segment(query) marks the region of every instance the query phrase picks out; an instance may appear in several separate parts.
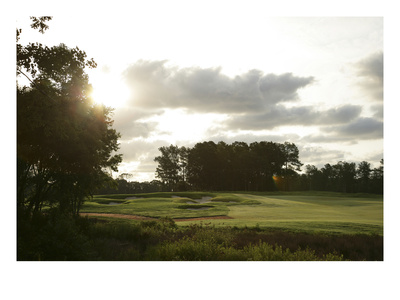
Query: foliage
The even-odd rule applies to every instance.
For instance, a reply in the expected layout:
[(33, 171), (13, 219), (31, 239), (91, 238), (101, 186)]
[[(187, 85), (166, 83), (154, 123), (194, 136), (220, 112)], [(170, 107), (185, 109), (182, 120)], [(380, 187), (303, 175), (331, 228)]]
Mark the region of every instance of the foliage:
[[(28, 215), (41, 210), (44, 205), (50, 205), (72, 214), (77, 214), (84, 199), (91, 196), (96, 188), (112, 181), (106, 170), (111, 169), (115, 171), (122, 158), (114, 153), (119, 149), (118, 140), (120, 135), (112, 128), (111, 109), (102, 105), (94, 104), (90, 96), (91, 89), (85, 69), (97, 67), (95, 61), (86, 59), (86, 53), (78, 48), (71, 49), (64, 45), (48, 47), (38, 43), (30, 43), (26, 45), (17, 44), (17, 77), (24, 76), (29, 79), (30, 86), (17, 85), (17, 190), (18, 211)], [(43, 33), (48, 27), (45, 22), (51, 17), (32, 17), (32, 27), (38, 29)], [(22, 31), (17, 29), (17, 41)]]
[(162, 183), (167, 189), (172, 191), (177, 190), (186, 190), (186, 186), (185, 188), (187, 173), (188, 153), (189, 149), (185, 147), (179, 147), (171, 145), (168, 147), (160, 147), (159, 150), (161, 152), (160, 156), (155, 157), (154, 161), (158, 162), (158, 166), (156, 170), (156, 177), (161, 179)]
[(334, 165), (327, 164), (319, 170), (315, 166), (307, 165), (305, 174), (299, 174), (302, 164), (299, 159), (299, 150), (294, 143), (255, 142), (248, 144), (241, 142), (236, 142), (229, 144), (222, 142), (216, 143), (209, 141), (195, 144), (193, 148), (173, 146), (159, 148), (161, 155), (154, 158), (157, 163), (156, 176), (161, 179), (158, 190), (169, 191), (193, 190), (228, 191), (291, 191), (318, 190), (350, 193), (361, 192), (383, 194), (383, 160), (381, 160), (382, 167), (371, 170), (370, 163), (363, 161), (358, 166), (353, 162), (340, 161)]
[(140, 221), (99, 217), (93, 218), (81, 217), (71, 218), (57, 210), (52, 210), (45, 214), (37, 213), (29, 222), (25, 219), (18, 219), (19, 234), (18, 239), (17, 256), (18, 260), (100, 260), (105, 261), (138, 260), (145, 261), (178, 260), (247, 261), (276, 260), (280, 261), (289, 260), (295, 261), (334, 260), (383, 260), (383, 236), (362, 234), (338, 234), (293, 232), (270, 228), (264, 229), (260, 226), (248, 227), (216, 227), (209, 222), (180, 226), (170, 218), (161, 218), (156, 220)]
[(59, 240), (62, 235), (54, 232), (65, 232), (69, 230), (60, 230), (65, 224), (56, 225), (56, 230), (48, 228), (50, 234), (35, 239), (36, 243), (26, 244), (19, 248), (19, 260), (109, 260), (134, 260), (167, 261), (180, 260), (193, 261), (197, 260), (226, 261), (249, 261), (274, 260), (281, 261), (290, 260), (294, 261), (335, 260), (383, 260), (383, 238), (379, 236), (363, 235), (329, 235), (293, 233), (276, 230), (264, 230), (257, 227), (249, 228), (219, 228), (202, 224), (179, 227), (170, 219), (162, 219), (155, 221), (146, 221), (130, 223), (120, 220), (106, 219), (83, 219), (67, 226), (79, 226), (79, 238), (68, 239), (71, 243), (66, 247), (56, 246), (58, 241), (65, 246), (65, 242)]
[(54, 261), (67, 260), (89, 260), (93, 258), (94, 250), (90, 242), (85, 234), (89, 224), (89, 220), (82, 218), (72, 218), (64, 214), (57, 210), (54, 210), (44, 215), (40, 213), (35, 213), (30, 220), (23, 218), (18, 218), (17, 255), (17, 260), (21, 261), (28, 260), (50, 260)]
[[(227, 144), (223, 142), (216, 144), (211, 141), (198, 143), (192, 148), (172, 146), (159, 148), (161, 155), (156, 157), (155, 161), (159, 163), (155, 174), (162, 180), (165, 190), (184, 190), (188, 189), (203, 190), (276, 190), (272, 177), (279, 174), (287, 182), (292, 174), (300, 170), (301, 163), (298, 158), (299, 152), (295, 145), (287, 142), (283, 144), (271, 142), (254, 142), (249, 145), (242, 142), (236, 142), (232, 144)], [(282, 170), (285, 165), (285, 171)]]
[(161, 181), (157, 180), (153, 180), (149, 182), (147, 181), (142, 182), (132, 181), (128, 181), (123, 178), (119, 178), (115, 180), (115, 186), (106, 186), (99, 188), (94, 193), (99, 195), (110, 194), (116, 194), (114, 193), (123, 194), (131, 194), (146, 193), (159, 192), (163, 191), (164, 187)]
[(370, 193), (383, 194), (383, 159), (380, 161), (381, 165), (379, 168), (371, 169), (370, 163), (363, 161), (358, 164), (340, 161), (336, 165), (325, 164), (325, 166), (319, 170), (317, 167), (310, 165), (306, 165), (306, 179), (310, 189), (315, 190), (358, 193)]

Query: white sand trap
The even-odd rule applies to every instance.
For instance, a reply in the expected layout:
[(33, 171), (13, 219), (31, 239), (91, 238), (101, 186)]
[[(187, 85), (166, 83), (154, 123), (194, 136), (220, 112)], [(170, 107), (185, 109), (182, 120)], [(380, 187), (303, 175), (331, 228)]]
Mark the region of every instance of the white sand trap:
[(194, 201), (196, 201), (198, 203), (204, 203), (211, 202), (210, 200), (213, 198), (209, 196), (204, 196), (206, 197), (202, 197), (201, 199), (194, 199)]

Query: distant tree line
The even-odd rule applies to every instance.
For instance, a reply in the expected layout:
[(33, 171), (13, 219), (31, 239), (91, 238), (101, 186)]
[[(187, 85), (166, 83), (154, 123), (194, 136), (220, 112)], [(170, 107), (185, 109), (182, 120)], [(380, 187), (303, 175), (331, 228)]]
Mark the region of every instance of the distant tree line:
[(236, 142), (229, 144), (222, 142), (216, 143), (209, 141), (198, 143), (192, 148), (171, 145), (158, 148), (161, 154), (154, 159), (158, 164), (156, 171), (156, 177), (161, 180), (157, 184), (164, 191), (202, 190), (217, 191), (276, 191), (315, 190), (351, 193), (355, 192), (376, 193), (383, 194), (383, 159), (379, 168), (372, 169), (370, 163), (364, 161), (358, 164), (341, 161), (334, 165), (326, 164), (321, 170), (312, 165), (307, 165), (304, 173), (300, 173), (303, 165), (299, 159), (299, 151), (295, 143), (255, 142), (249, 144), (242, 142)]
[(249, 144), (242, 142), (236, 142), (229, 144), (222, 142), (216, 143), (210, 141), (198, 143), (192, 148), (173, 146), (159, 148), (161, 155), (154, 158), (158, 165), (155, 176), (161, 180), (166, 190), (215, 190), (224, 191), (241, 190), (245, 191), (252, 190), (256, 191), (277, 190), (275, 178), (280, 177), (286, 191), (292, 188), (292, 177), (296, 175), (302, 165), (299, 159), (299, 151), (295, 144), (287, 142), (283, 143), (265, 142), (256, 142)]
[(106, 194), (132, 194), (145, 193), (160, 192), (164, 190), (162, 182), (158, 180), (146, 181), (142, 182), (134, 181), (130, 181), (126, 180), (132, 175), (128, 173), (122, 173), (115, 181), (116, 185), (112, 186), (105, 186), (97, 190), (96, 190), (95, 194), (103, 195)]
[(301, 176), (305, 176), (310, 190), (333, 191), (337, 192), (352, 193), (356, 192), (369, 193), (383, 194), (383, 179), (384, 181), (383, 158), (380, 162), (380, 167), (372, 169), (370, 162), (362, 161), (357, 165), (353, 162), (350, 163), (341, 161), (334, 165), (326, 164), (320, 169), (312, 165), (306, 165), (306, 174)]

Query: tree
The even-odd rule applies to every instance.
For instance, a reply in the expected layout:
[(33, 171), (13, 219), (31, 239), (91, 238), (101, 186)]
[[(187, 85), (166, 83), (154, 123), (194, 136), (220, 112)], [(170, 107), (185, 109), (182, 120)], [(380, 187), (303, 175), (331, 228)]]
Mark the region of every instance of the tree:
[(339, 184), (339, 191), (346, 193), (348, 192), (352, 192), (354, 191), (354, 187), (356, 172), (356, 167), (355, 163), (351, 163), (340, 161), (335, 165), (333, 166), (337, 171), (338, 180)]
[(217, 150), (217, 146), (213, 141), (198, 143), (190, 150), (188, 157), (188, 180), (190, 184), (199, 189), (204, 190), (216, 190), (218, 186), (219, 178), (219, 174), (218, 173), (220, 170), (219, 166), (220, 162), (218, 156)]
[(370, 182), (371, 172), (372, 172), (370, 163), (366, 162), (367, 161), (363, 161), (358, 164), (357, 172), (357, 176), (359, 183), (359, 190), (362, 192), (369, 192), (370, 188)]
[(187, 175), (187, 160), (188, 152), (187, 148), (183, 147), (179, 148), (178, 146), (171, 145), (168, 147), (160, 147), (159, 150), (162, 155), (155, 157), (154, 161), (158, 162), (158, 165), (156, 169), (156, 177), (161, 179), (166, 186), (168, 190), (173, 190), (182, 189), (185, 184)]
[(322, 172), (321, 181), (321, 190), (325, 190), (336, 191), (337, 173), (337, 171), (331, 164), (327, 163), (329, 164), (325, 164), (323, 168), (321, 168), (321, 174)]
[(308, 179), (309, 189), (310, 190), (318, 190), (319, 188), (319, 184), (320, 172), (316, 166), (307, 164), (309, 165), (306, 165), (306, 175)]
[(252, 189), (257, 190), (275, 190), (276, 188), (273, 177), (277, 175), (281, 175), (282, 167), (285, 162), (285, 156), (282, 151), (282, 147), (278, 143), (270, 142), (263, 141), (261, 142), (255, 142), (250, 144), (250, 150), (251, 158), (252, 166), (251, 164), (252, 172)]
[[(90, 197), (96, 189), (113, 180), (107, 173), (108, 168), (115, 171), (123, 156), (114, 153), (119, 149), (118, 139), (121, 135), (112, 128), (111, 109), (93, 102), (90, 96), (91, 89), (85, 67), (95, 68), (96, 64), (93, 59), (87, 60), (85, 52), (77, 48), (71, 49), (64, 45), (48, 47), (38, 43), (30, 43), (25, 46), (18, 44), (21, 29), (17, 31), (17, 77), (24, 76), (30, 80), (30, 86), (17, 86), (17, 200), (19, 212), (23, 212), (29, 215), (33, 212), (39, 212), (44, 204), (59, 208), (63, 212), (76, 215), (85, 198)], [(45, 23), (50, 17), (31, 18), (33, 22), (32, 27), (43, 33), (48, 27)]]
[(233, 190), (249, 190), (249, 186), (251, 178), (251, 163), (249, 145), (244, 142), (239, 142), (237, 141), (232, 144), (233, 157), (232, 160), (233, 161), (232, 166), (233, 171), (232, 172), (234, 182), (233, 185), (234, 185)]
[(284, 144), (280, 144), (281, 150), (284, 155), (284, 164), (285, 168), (283, 173), (284, 177), (284, 180), (285, 190), (290, 190), (290, 187), (291, 179), (296, 177), (297, 174), (296, 171), (301, 171), (301, 166), (304, 165), (300, 162), (299, 157), (299, 151), (297, 147), (294, 143), (285, 142)]
[(384, 190), (384, 161), (382, 158), (380, 161), (380, 167), (376, 168), (375, 167), (372, 171), (371, 177), (372, 183), (372, 192), (374, 193), (383, 194)]

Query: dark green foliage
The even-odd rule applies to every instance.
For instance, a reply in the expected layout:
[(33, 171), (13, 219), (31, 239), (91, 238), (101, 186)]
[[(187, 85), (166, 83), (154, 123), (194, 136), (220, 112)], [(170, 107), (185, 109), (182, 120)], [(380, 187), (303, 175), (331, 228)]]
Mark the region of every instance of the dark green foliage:
[(287, 142), (283, 144), (271, 142), (254, 142), (249, 145), (242, 142), (237, 142), (230, 144), (223, 142), (216, 143), (209, 141), (196, 144), (193, 148), (189, 148), (173, 146), (159, 148), (161, 155), (154, 158), (158, 165), (156, 174), (162, 181), (165, 190), (174, 190), (174, 191), (191, 189), (204, 190), (257, 190), (261, 191), (270, 190), (277, 190), (272, 177), (280, 174), (285, 180), (285, 187), (289, 190), (289, 178), (300, 169), (301, 163), (298, 158), (299, 152), (295, 145)]
[(185, 147), (179, 147), (171, 145), (168, 147), (160, 147), (159, 150), (161, 152), (161, 156), (157, 156), (154, 160), (159, 164), (156, 170), (156, 176), (162, 180), (164, 189), (174, 191), (182, 191), (186, 190), (187, 170), (188, 157), (189, 149)]
[(72, 218), (58, 211), (54, 210), (45, 215), (38, 213), (33, 215), (31, 219), (19, 218), (17, 226), (17, 258), (19, 261), (32, 260), (49, 260), (53, 261), (74, 260), (91, 260), (94, 256), (94, 250), (86, 235), (87, 231), (90, 226), (90, 220), (82, 218)]
[[(85, 67), (94, 68), (97, 64), (92, 60), (88, 60), (85, 52), (76, 47), (71, 49), (64, 45), (48, 47), (38, 43), (32, 43), (25, 45), (17, 44), (17, 76), (27, 77), (30, 83), (29, 87), (17, 85), (17, 200), (19, 217), (25, 217), (40, 211), (44, 205), (55, 207), (71, 214), (77, 214), (84, 199), (90, 197), (96, 189), (113, 181), (105, 170), (110, 169), (116, 171), (122, 155), (114, 154), (119, 148), (118, 142), (119, 134), (112, 128), (111, 109), (103, 106), (94, 104), (90, 95), (91, 87)], [(32, 18), (32, 27), (38, 29), (43, 33), (48, 27), (45, 22), (52, 19), (48, 17)], [(22, 31), (17, 30), (17, 42)]]
[(306, 175), (304, 183), (308, 185), (308, 189), (312, 190), (327, 191), (350, 193), (368, 193), (383, 194), (383, 158), (380, 162), (381, 166), (378, 168), (371, 169), (370, 163), (364, 161), (358, 164), (357, 167), (355, 163), (351, 163), (340, 161), (335, 165), (325, 164), (324, 168), (319, 169), (311, 165), (306, 165)]
[(237, 233), (233, 242), (241, 248), (250, 243), (254, 244), (260, 241), (271, 244), (277, 244), (296, 252), (297, 248), (305, 249), (309, 248), (314, 250), (316, 255), (320, 257), (327, 253), (327, 249), (333, 253), (338, 253), (342, 254), (344, 259), (351, 260), (383, 260), (383, 237), (376, 235), (327, 235), (319, 234), (295, 233), (280, 231), (272, 231), (268, 232), (252, 229), (248, 229)]
[[(159, 190), (167, 191), (192, 190), (225, 191), (294, 191), (315, 190), (351, 193), (383, 193), (383, 160), (381, 160), (382, 167), (371, 170), (369, 163), (364, 161), (357, 166), (352, 162), (339, 161), (336, 165), (327, 164), (320, 170), (314, 166), (306, 165), (306, 174), (299, 174), (302, 164), (299, 159), (299, 151), (296, 145), (292, 143), (256, 142), (249, 144), (242, 142), (235, 142), (229, 145), (222, 141), (217, 143), (210, 141), (195, 144), (194, 148), (189, 148), (173, 146), (159, 148), (161, 155), (154, 158), (158, 165), (156, 174), (161, 180), (158, 185)], [(121, 183), (121, 187), (129, 183)]]
[(95, 194), (103, 195), (108, 194), (131, 194), (148, 193), (159, 192), (164, 191), (165, 187), (160, 180), (153, 180), (149, 182), (147, 181), (142, 182), (132, 181), (128, 181), (122, 178), (115, 179), (115, 186), (108, 186), (102, 187), (96, 190)]
[(105, 218), (91, 219), (79, 217), (72, 219), (52, 210), (48, 215), (35, 215), (30, 222), (23, 220), (18, 222), (18, 260), (148, 260), (152, 261), (171, 260), (204, 260), (219, 261), (276, 260), (280, 261), (289, 260), (383, 260), (383, 236), (367, 235), (334, 235), (295, 233), (276, 230), (264, 230), (257, 226), (250, 228), (227, 227), (221, 228), (216, 228), (207, 224), (193, 225), (179, 228), (171, 218), (163, 218), (158, 220), (137, 222), (132, 223), (126, 220)]

